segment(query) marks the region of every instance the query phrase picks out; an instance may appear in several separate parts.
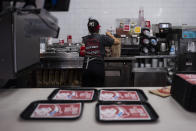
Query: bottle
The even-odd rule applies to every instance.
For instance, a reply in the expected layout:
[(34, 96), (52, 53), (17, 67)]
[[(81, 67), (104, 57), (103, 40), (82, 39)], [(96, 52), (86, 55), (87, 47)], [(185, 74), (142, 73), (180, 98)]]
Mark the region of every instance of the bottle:
[(40, 52), (41, 54), (46, 52), (46, 46), (45, 39), (46, 38), (42, 37), (40, 39)]
[(143, 7), (140, 7), (139, 12), (138, 21), (138, 25), (142, 27), (142, 28), (145, 27), (144, 13), (144, 11)]
[(52, 40), (54, 39), (52, 37), (48, 37), (47, 39), (47, 43), (50, 47), (53, 43)]
[(170, 50), (170, 55), (175, 55), (175, 45), (173, 40), (172, 43)]
[(67, 38), (67, 42), (70, 47), (72, 43), (72, 35), (68, 35)]

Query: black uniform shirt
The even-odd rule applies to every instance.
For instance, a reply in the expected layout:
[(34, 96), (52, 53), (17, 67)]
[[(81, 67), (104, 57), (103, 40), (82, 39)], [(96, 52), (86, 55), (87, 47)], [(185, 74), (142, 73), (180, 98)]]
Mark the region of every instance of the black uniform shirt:
[(105, 46), (110, 46), (114, 43), (114, 39), (113, 39), (110, 37), (105, 35), (95, 34), (91, 34), (93, 35), (88, 35), (84, 37), (83, 38), (83, 42), (85, 45), (85, 51), (86, 49), (85, 55), (88, 56), (96, 57), (100, 57), (104, 58), (105, 52)]

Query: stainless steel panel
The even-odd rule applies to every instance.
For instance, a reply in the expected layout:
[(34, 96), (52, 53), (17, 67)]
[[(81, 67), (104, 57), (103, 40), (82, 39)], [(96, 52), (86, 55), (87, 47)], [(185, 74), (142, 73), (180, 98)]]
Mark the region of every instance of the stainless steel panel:
[(13, 56), (13, 40), (12, 19), (12, 15), (11, 13), (7, 13), (3, 15), (1, 15), (0, 20), (0, 46), (1, 44), (0, 51), (0, 79), (5, 79), (12, 78), (14, 74), (13, 75), (14, 71), (13, 66), (14, 65)]
[[(105, 86), (108, 87), (126, 87), (130, 86), (130, 78), (131, 64), (130, 62), (124, 63), (126, 62), (105, 62)], [(109, 73), (109, 74), (107, 73), (108, 71)]]
[(39, 62), (40, 58), (40, 45), (39, 37), (32, 36), (28, 36), (28, 34), (26, 34), (24, 29), (25, 27), (25, 19), (30, 18), (32, 18), (36, 16), (32, 14), (26, 15), (19, 15), (16, 13), (14, 13), (14, 31), (15, 39), (14, 43), (15, 47), (15, 67), (15, 72), (17, 72), (31, 65)]
[(164, 72), (153, 72), (147, 71), (149, 72), (145, 71), (146, 72), (139, 71), (141, 72), (135, 72), (133, 73), (134, 85), (136, 87), (153, 87), (166, 86), (167, 84), (167, 72), (163, 71)]

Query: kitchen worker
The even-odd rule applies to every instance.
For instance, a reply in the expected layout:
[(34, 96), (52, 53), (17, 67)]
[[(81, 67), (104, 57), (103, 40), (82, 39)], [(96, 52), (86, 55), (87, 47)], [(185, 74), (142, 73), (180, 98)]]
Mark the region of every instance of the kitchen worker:
[(103, 87), (104, 85), (105, 74), (104, 67), (104, 60), (105, 50), (105, 46), (111, 46), (114, 44), (120, 44), (120, 41), (116, 38), (109, 32), (106, 32), (106, 35), (103, 35), (99, 34), (100, 28), (99, 22), (95, 19), (92, 19), (90, 18), (87, 25), (90, 35), (85, 36), (82, 38), (85, 45), (85, 53), (83, 67), (82, 82), (82, 86), (85, 87)]

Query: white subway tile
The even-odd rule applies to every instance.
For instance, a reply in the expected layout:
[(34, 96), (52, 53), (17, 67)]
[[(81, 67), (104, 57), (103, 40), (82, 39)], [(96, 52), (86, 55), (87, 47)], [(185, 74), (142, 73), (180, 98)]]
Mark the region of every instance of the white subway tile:
[(59, 26), (61, 27), (60, 36), (65, 36), (72, 33), (74, 42), (81, 42), (81, 37), (88, 34), (87, 26), (88, 18), (92, 16), (100, 21), (101, 26), (101, 33), (105, 33), (106, 30), (111, 27), (115, 27), (115, 20), (118, 18), (138, 18), (139, 7), (143, 7), (144, 11), (144, 15), (146, 19), (151, 21), (151, 23), (168, 22), (172, 23), (174, 25), (180, 25), (186, 23), (190, 25), (196, 25), (196, 18), (195, 14), (196, 10), (196, 0), (71, 0), (70, 7), (68, 12), (52, 12), (52, 14), (58, 18), (59, 22)]

